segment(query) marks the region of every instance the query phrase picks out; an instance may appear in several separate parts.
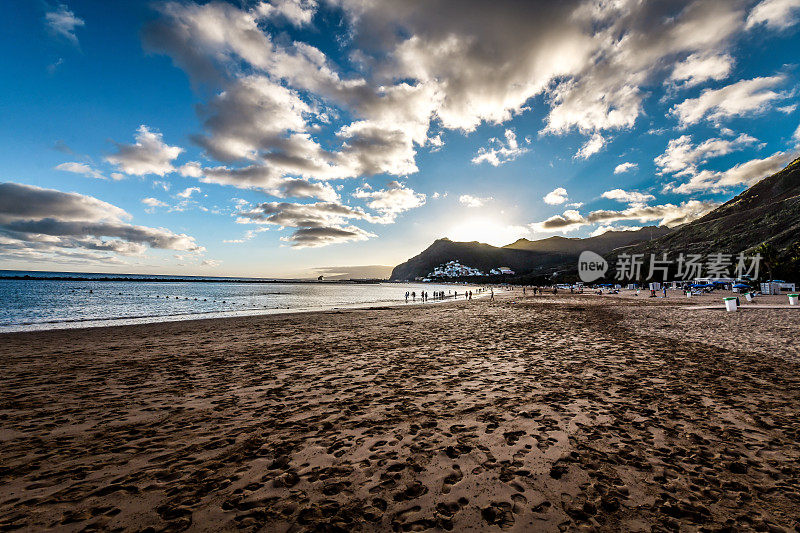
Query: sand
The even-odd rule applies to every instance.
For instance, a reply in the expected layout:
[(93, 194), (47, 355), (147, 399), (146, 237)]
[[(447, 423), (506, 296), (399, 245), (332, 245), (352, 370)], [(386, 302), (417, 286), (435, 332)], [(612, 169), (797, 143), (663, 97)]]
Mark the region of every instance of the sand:
[(795, 340), (800, 324), (797, 310), (751, 310), (732, 316), (718, 310), (690, 310), (688, 302), (586, 295), (515, 296), (424, 306), (0, 335), (0, 530), (102, 530), (423, 531), (548, 531), (594, 529), (603, 531), (800, 530), (800, 354)]

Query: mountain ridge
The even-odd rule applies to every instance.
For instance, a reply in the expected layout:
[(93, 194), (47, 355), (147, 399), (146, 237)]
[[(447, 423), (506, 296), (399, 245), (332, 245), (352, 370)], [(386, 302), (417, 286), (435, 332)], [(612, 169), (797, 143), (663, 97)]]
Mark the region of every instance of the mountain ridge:
[(435, 267), (452, 260), (458, 261), (462, 264), (485, 271), (502, 266), (507, 266), (519, 274), (543, 273), (565, 264), (576, 261), (580, 252), (588, 249), (601, 254), (609, 252), (621, 244), (629, 244), (648, 237), (654, 232), (662, 235), (672, 230), (653, 226), (649, 226), (635, 231), (610, 231), (595, 237), (581, 238), (551, 237), (546, 239), (531, 241), (527, 239), (520, 239), (508, 245), (498, 247), (476, 241), (462, 242), (441, 238), (436, 240), (418, 255), (395, 267), (389, 279), (396, 280), (411, 280), (428, 275)]

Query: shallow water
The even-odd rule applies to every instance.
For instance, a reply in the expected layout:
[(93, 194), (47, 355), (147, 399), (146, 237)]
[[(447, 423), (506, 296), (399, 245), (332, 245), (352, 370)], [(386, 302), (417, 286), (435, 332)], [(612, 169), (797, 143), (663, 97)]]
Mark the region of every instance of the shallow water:
[[(70, 281), (46, 279), (7, 280), (10, 275), (29, 275), (43, 278), (48, 274), (6, 271), (0, 275), (0, 332), (115, 325), (286, 312), (403, 304), (405, 291), (446, 291), (458, 291), (462, 296), (465, 289), (477, 290), (473, 287), (439, 284), (387, 283), (354, 284), (344, 283), (307, 283), (266, 281), (244, 283), (233, 281), (168, 281), (178, 277), (156, 276), (163, 281), (100, 281), (94, 280)], [(96, 278), (106, 276), (101, 274), (70, 274), (77, 277)], [(52, 277), (60, 274), (48, 273)], [(140, 278), (144, 276), (125, 276)]]

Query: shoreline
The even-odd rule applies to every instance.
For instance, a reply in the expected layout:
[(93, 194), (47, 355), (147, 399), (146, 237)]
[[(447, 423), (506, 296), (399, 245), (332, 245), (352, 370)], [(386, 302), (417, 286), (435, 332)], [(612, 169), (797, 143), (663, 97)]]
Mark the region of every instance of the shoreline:
[[(224, 312), (210, 311), (206, 313), (167, 315), (155, 315), (139, 317), (126, 317), (110, 319), (93, 319), (51, 322), (5, 326), (0, 326), (0, 339), (4, 335), (23, 333), (38, 333), (51, 331), (78, 330), (150, 325), (154, 324), (234, 319), (238, 318), (270, 316), (295, 315), (303, 315), (311, 313), (317, 313), (394, 308), (403, 308), (411, 306), (427, 306), (436, 304), (455, 303), (468, 300), (459, 300), (449, 297), (443, 300), (413, 301), (385, 301), (358, 303), (327, 308), (291, 309), (271, 309), (263, 310), (259, 309)], [(484, 293), (473, 296), (474, 301), (489, 296)], [(21, 328), (27, 328), (3, 330), (3, 328)], [(496, 292), (497, 296), (502, 293), (501, 289)], [(203, 315), (219, 315), (217, 316), (201, 316)]]
[[(566, 294), (522, 297), (514, 291), (492, 300), (445, 302), (451, 305), (344, 310), (9, 334), (0, 345), (4, 384), (0, 391), (0, 528), (80, 530), (85, 528), (139, 530), (427, 530), (480, 531), (490, 529), (553, 531), (592, 528), (604, 531), (738, 527), (794, 529), (800, 486), (798, 434), (800, 423), (800, 353), (786, 333), (800, 328), (800, 314), (777, 310), (738, 314), (684, 309), (628, 299)], [(735, 339), (756, 328), (760, 334), (748, 344)], [(774, 336), (787, 341), (782, 348), (769, 344)], [(715, 347), (733, 336), (733, 346)]]
[[(337, 302), (335, 297), (331, 303), (323, 303), (304, 301), (302, 297), (294, 302), (296, 306), (254, 306), (251, 302), (245, 309), (214, 309), (185, 312), (180, 311), (167, 314), (156, 306), (142, 309), (145, 313), (150, 312), (159, 314), (142, 314), (101, 318), (94, 317), (82, 318), (62, 318), (63, 314), (58, 316), (49, 315), (49, 320), (43, 320), (37, 315), (38, 321), (21, 322), (5, 324), (0, 323), (0, 335), (17, 332), (58, 330), (65, 329), (79, 329), (180, 321), (214, 319), (245, 316), (255, 316), (291, 313), (304, 313), (329, 310), (365, 308), (379, 306), (401, 306), (416, 303), (427, 305), (452, 300), (454, 296), (448, 295), (444, 300), (428, 299), (425, 303), (419, 299), (405, 301), (401, 294), (405, 288), (417, 290), (424, 287), (414, 284), (407, 285), (398, 283), (389, 287), (381, 286), (381, 292), (353, 302)], [(462, 288), (476, 291), (474, 298), (481, 298), (481, 294), (477, 292), (478, 286), (451, 285), (457, 289)], [(323, 283), (319, 285), (348, 285), (337, 283)], [(205, 297), (199, 295), (193, 298), (195, 302), (201, 297), (205, 303)], [(438, 288), (452, 286), (449, 284), (438, 284)], [(191, 297), (184, 297), (183, 300), (189, 301)], [(215, 302), (223, 298), (217, 296)], [(351, 285), (369, 285), (356, 283)]]

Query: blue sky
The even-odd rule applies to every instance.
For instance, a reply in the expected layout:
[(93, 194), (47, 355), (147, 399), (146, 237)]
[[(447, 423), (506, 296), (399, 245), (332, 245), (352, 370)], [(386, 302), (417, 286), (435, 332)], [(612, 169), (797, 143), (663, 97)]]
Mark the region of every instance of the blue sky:
[(364, 265), (393, 265), (413, 256), (438, 237), (502, 244), (554, 235), (582, 237), (603, 231), (691, 221), (796, 158), (800, 143), (797, 52), (800, 48), (800, 0), (661, 2), (484, 2), (437, 0), (428, 2), (277, 0), (271, 2), (16, 2), (14, 15), (0, 21), (5, 74), (0, 82), (0, 268), (302, 277)]

